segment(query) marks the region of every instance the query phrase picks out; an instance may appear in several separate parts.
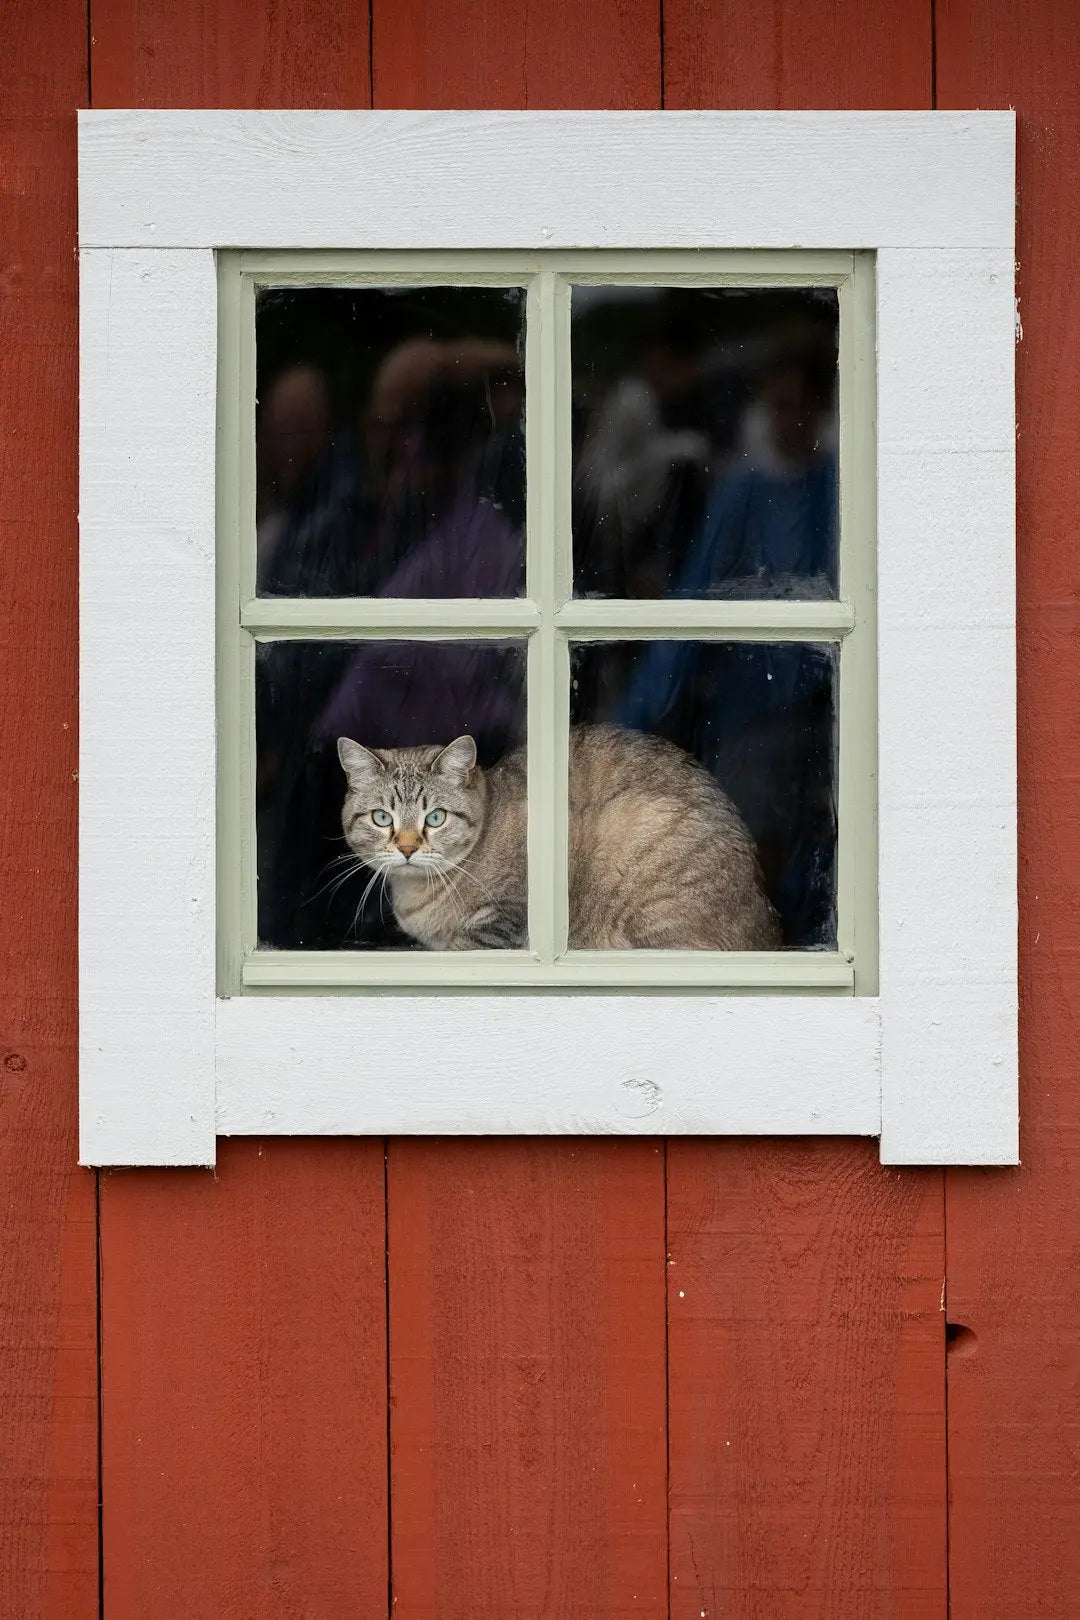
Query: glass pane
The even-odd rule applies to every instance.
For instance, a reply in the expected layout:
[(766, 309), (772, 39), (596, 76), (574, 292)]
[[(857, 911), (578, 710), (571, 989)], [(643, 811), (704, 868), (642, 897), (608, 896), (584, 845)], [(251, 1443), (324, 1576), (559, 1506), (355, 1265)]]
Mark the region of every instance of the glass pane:
[[(573, 726), (610, 725), (625, 728), (611, 745), (610, 734), (572, 731), (572, 761), (579, 760), (581, 813), (575, 810), (574, 762), (571, 767), (571, 943), (587, 944), (583, 929), (606, 928), (614, 917), (623, 944), (726, 948), (832, 948), (836, 947), (836, 647), (790, 643), (668, 641), (579, 643), (572, 648), (571, 719)], [(703, 782), (690, 760), (705, 768), (711, 780)]]
[(671, 289), (630, 286), (578, 286), (572, 292), (573, 494), (575, 593), (595, 597), (829, 598), (837, 595), (838, 536), (836, 396), (839, 309), (835, 289)]
[(488, 948), (525, 946), (526, 819), (524, 754), (515, 753), (525, 736), (525, 642), (364, 640), (259, 643), (256, 668), (258, 934), (261, 946), (282, 949)]
[(523, 592), (525, 475), (523, 422), (525, 293), (521, 288), (352, 288), (265, 289), (257, 298), (257, 589), (260, 596), (513, 597)]

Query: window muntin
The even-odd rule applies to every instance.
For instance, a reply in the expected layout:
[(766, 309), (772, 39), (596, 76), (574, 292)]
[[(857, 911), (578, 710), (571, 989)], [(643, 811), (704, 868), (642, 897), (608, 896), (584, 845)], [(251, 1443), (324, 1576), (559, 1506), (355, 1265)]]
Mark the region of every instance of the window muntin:
[[(533, 255), (222, 255), (223, 394), (231, 384), (235, 410), (222, 410), (222, 670), (240, 669), (234, 690), (222, 696), (221, 983), (229, 988), (532, 984), (872, 990), (875, 980), (873, 545), (872, 262), (867, 254), (606, 254)], [(530, 792), (530, 952), (484, 954), (484, 962), (417, 953), (257, 950), (252, 799), (254, 754), (251, 733), (254, 643), (306, 637), (505, 638), (524, 634), (528, 643)], [(528, 487), (527, 596), (513, 601), (451, 597), (396, 601), (389, 597), (259, 599), (254, 592), (254, 479), (239, 448), (252, 442), (253, 316), (256, 288), (342, 287), (355, 296), (389, 282), (415, 290), (496, 287), (502, 297), (527, 288)], [(566, 949), (566, 726), (571, 707), (571, 651), (592, 642), (696, 637), (710, 642), (826, 642), (839, 668), (833, 718), (837, 741), (835, 935), (825, 921), (815, 948), (751, 953), (629, 952), (616, 961)], [(585, 287), (672, 289), (811, 292), (820, 306), (835, 298), (840, 332), (839, 446), (842, 526), (838, 601), (821, 600), (820, 580), (807, 585), (804, 599), (768, 600), (748, 589), (745, 597), (692, 600), (574, 598), (572, 583), (572, 298)], [(229, 487), (230, 454), (234, 459), (237, 485)]]

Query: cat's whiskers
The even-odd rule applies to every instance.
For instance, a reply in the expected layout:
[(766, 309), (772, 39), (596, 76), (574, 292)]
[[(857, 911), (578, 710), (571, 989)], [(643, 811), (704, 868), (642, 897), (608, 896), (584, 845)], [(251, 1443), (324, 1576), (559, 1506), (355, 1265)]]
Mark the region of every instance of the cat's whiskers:
[(359, 900), (349, 932), (355, 934), (368, 898), (374, 886), (382, 880), (379, 893), (380, 923), (383, 917), (382, 906), (386, 880), (391, 866), (382, 856), (376, 860), (361, 861), (361, 865), (368, 866), (372, 873)]
[(500, 902), (491, 889), (460, 863), (452, 861), (441, 855), (440, 859), (449, 870), (473, 883), (481, 891), (491, 904), (498, 906)]
[[(331, 890), (330, 899), (334, 897), (342, 886), (359, 870), (363, 869), (367, 863), (361, 858), (352, 854), (336, 857), (328, 866), (346, 865), (344, 871), (331, 873), (324, 884), (310, 895), (305, 904), (311, 904), (329, 889)], [(327, 867), (323, 867), (323, 872), (327, 872)]]
[(453, 908), (458, 921), (461, 925), (466, 922), (466, 912), (446, 872), (434, 864), (430, 867), (434, 877), (439, 880)]

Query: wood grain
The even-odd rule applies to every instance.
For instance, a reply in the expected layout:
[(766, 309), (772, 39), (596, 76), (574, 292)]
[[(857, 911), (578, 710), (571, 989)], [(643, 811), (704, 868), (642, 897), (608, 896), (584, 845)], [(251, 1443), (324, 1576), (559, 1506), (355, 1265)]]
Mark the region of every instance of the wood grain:
[(152, 0), (88, 0), (92, 41), (92, 103), (94, 107), (278, 108), (347, 108), (370, 104), (369, 9), (366, 0), (287, 0)]
[(657, 1142), (609, 1141), (394, 1141), (390, 1148), (389, 1212), (393, 1592), (397, 1616), (623, 1616), (666, 1613), (663, 1150)]
[(217, 1171), (109, 1172), (102, 1179), (102, 1354), (105, 1613), (113, 1620), (177, 1614), (200, 1620), (384, 1614), (387, 1600), (384, 1187), (382, 1144), (294, 1139), (279, 1142), (221, 1141)]
[(585, 9), (578, 0), (550, 0), (542, 6), (508, 6), (504, 0), (459, 0), (453, 5), (434, 0), (372, 0), (373, 82), (375, 106), (411, 108), (638, 108), (659, 105), (661, 25), (660, 0), (595, 0)]
[(665, 106), (798, 109), (915, 108), (928, 106), (931, 71), (930, 5), (927, 0), (828, 0), (764, 0), (756, 5), (744, 0), (664, 0), (664, 68)]
[[(940, 1175), (884, 1171), (866, 1143), (670, 1142), (668, 1150), (672, 1617), (694, 1620), (704, 1611), (776, 1620), (785, 1616), (944, 1616), (946, 1605), (942, 1204)], [(665, 0), (665, 105), (749, 107), (928, 106), (930, 97), (930, 9), (904, 3), (805, 5), (783, 0), (752, 9), (736, 0)]]
[(80, 1620), (97, 1612), (97, 1389), (94, 1178), (76, 1167), (76, 979), (75, 920), (77, 318), (75, 234), (74, 110), (86, 97), (85, 12), (70, 0), (51, 0), (35, 8), (0, 7), (0, 333), (4, 350), (0, 395), (0, 832), (0, 1408), (0, 1615), (26, 1620)]
[(669, 1304), (672, 1616), (684, 1620), (706, 1613), (781, 1617), (903, 1615), (905, 1620), (945, 1615), (945, 1543), (941, 1185), (938, 1173), (885, 1172), (866, 1149), (844, 1142), (703, 1142), (669, 1144)]
[(210, 248), (239, 241), (253, 248), (397, 250), (617, 247), (629, 249), (739, 249), (1013, 248), (1013, 122), (1009, 114), (971, 112), (929, 119), (906, 112), (806, 112), (776, 120), (729, 110), (707, 120), (670, 110), (616, 118), (604, 112), (393, 111), (366, 120), (333, 114), (220, 112), (214, 118), (189, 110), (97, 110), (80, 133), (80, 155), (87, 183), (79, 217), (83, 247)]
[[(107, 1179), (102, 1189), (105, 1610), (112, 1620), (178, 1612), (213, 1620), (266, 1620), (299, 1614), (386, 1613), (385, 1159), (379, 1142), (247, 1141), (221, 1144), (219, 1174), (130, 1172)], [(368, 99), (367, 10), (318, 0), (290, 6), (161, 0), (150, 6), (99, 1), (92, 15), (94, 104), (209, 106), (365, 105)]]
[(948, 1365), (951, 1596), (955, 1620), (1011, 1620), (1018, 1615), (1062, 1616), (1080, 1611), (1080, 1273), (1076, 1213), (1080, 1195), (1080, 1057), (1080, 820), (1076, 811), (1080, 755), (1080, 617), (1076, 515), (1080, 502), (1080, 404), (1075, 383), (1080, 342), (1080, 90), (1075, 6), (1064, 0), (947, 1), (937, 12), (937, 87), (942, 106), (1016, 106), (1018, 119), (1019, 305), (1024, 337), (1018, 348), (1018, 604), (1022, 1170), (987, 1173), (950, 1171), (946, 1174), (949, 1317), (969, 1331), (954, 1338)]

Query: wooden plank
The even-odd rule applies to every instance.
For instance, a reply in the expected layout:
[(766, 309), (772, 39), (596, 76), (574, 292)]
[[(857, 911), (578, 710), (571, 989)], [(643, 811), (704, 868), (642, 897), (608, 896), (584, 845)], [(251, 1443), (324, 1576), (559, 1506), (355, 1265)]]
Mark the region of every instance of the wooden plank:
[[(625, 1615), (666, 1611), (666, 1559), (662, 1153), (655, 1143), (628, 1141), (393, 1141), (389, 1147), (393, 1587), (398, 1615)], [(486, 0), (450, 7), (433, 0), (375, 0), (373, 23), (375, 105), (473, 107), (658, 106), (660, 95), (658, 0), (597, 0), (582, 28), (580, 9), (565, 1), (542, 8), (508, 8)]]
[(155, 108), (350, 108), (370, 105), (369, 8), (363, 3), (334, 4), (331, 0), (289, 0), (287, 7), (268, 0), (156, 0), (92, 0), (92, 106)]
[(797, 0), (775, 0), (769, 5), (751, 5), (745, 0), (664, 0), (664, 59), (665, 105), (672, 108), (715, 107), (778, 109), (922, 108), (929, 105), (932, 57), (929, 0), (872, 0), (832, 0), (801, 5)]
[(300, 1613), (378, 1615), (386, 1610), (385, 1278), (383, 1144), (293, 1139), (271, 1142), (221, 1141), (217, 1171), (110, 1172), (102, 1180), (102, 1352), (105, 1611), (112, 1620), (176, 1613), (213, 1620), (225, 1614), (271, 1620)]
[(941, 106), (1015, 106), (1018, 115), (1019, 297), (1025, 332), (1018, 349), (1018, 661), (1020, 832), (1021, 1170), (993, 1173), (947, 1171), (948, 1317), (958, 1328), (949, 1358), (950, 1586), (954, 1615), (989, 1620), (1080, 1612), (1080, 1487), (1077, 1358), (1080, 1281), (1076, 1263), (1076, 1211), (1080, 1195), (1080, 1094), (1075, 1033), (1080, 1011), (1080, 824), (1076, 810), (1080, 717), (1080, 611), (1076, 599), (1078, 555), (1074, 521), (1080, 500), (1080, 407), (1074, 373), (1080, 338), (1080, 203), (1076, 191), (1080, 130), (1075, 6), (1064, 0), (1028, 5), (1021, 0), (951, 0), (937, 15), (937, 87)]
[(75, 261), (74, 108), (86, 98), (85, 8), (68, 0), (35, 7), (0, 7), (0, 133), (4, 180), (0, 192), (0, 315), (4, 360), (0, 415), (0, 755), (4, 777), (0, 840), (0, 1407), (0, 1614), (26, 1620), (85, 1620), (97, 1611), (97, 1455), (96, 1226), (94, 1177), (76, 1166), (76, 964), (75, 931), (77, 287)]
[(807, 1143), (669, 1143), (669, 1305), (672, 1617), (733, 1613), (774, 1617), (902, 1615), (908, 1620), (945, 1613), (941, 1183), (939, 1173), (887, 1172), (862, 1148), (843, 1141)]
[(403, 1616), (622, 1616), (666, 1613), (663, 1148), (657, 1142), (624, 1141), (503, 1141), (393, 1142), (390, 1155), (389, 1198), (393, 1612)]
[(596, 0), (584, 18), (578, 0), (549, 0), (543, 7), (508, 7), (503, 0), (460, 0), (452, 5), (435, 0), (372, 0), (373, 103), (382, 107), (449, 109), (646, 108), (659, 105), (661, 24), (660, 0)]
[(976, 111), (930, 119), (911, 111), (804, 112), (765, 122), (757, 112), (724, 111), (707, 120), (683, 112), (525, 111), (494, 117), (488, 112), (395, 110), (369, 119), (298, 111), (260, 118), (249, 112), (95, 110), (80, 128), (80, 157), (87, 183), (79, 217), (83, 247), (208, 248), (237, 242), (271, 257), (284, 246), (318, 253), (347, 251), (533, 252), (615, 246), (625, 250), (803, 250), (822, 255), (837, 248), (1012, 248), (1011, 115)]
[[(109, 1179), (102, 1189), (104, 1550), (107, 1610), (111, 1618), (182, 1610), (193, 1616), (258, 1615), (260, 1620), (302, 1612), (386, 1613), (385, 1184), (381, 1142), (222, 1143), (219, 1174), (130, 1172)], [(94, 105), (360, 106), (369, 100), (368, 9), (309, 0), (284, 8), (272, 4), (95, 1), (92, 24)]]
[[(866, 1143), (670, 1142), (668, 1151), (671, 1511), (671, 1615), (696, 1620), (702, 1611), (768, 1616), (944, 1615), (946, 1603), (943, 1319), (940, 1310), (944, 1255), (940, 1175), (883, 1171)], [(670, 107), (926, 107), (930, 99), (930, 7), (899, 0), (810, 5), (787, 0), (758, 9), (734, 0), (664, 0), (665, 104)]]

